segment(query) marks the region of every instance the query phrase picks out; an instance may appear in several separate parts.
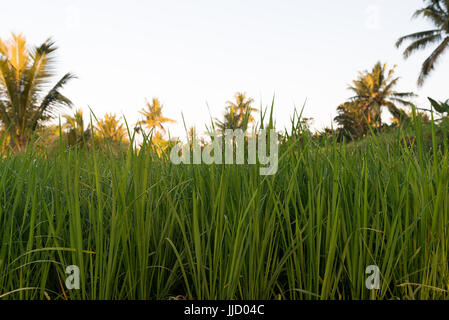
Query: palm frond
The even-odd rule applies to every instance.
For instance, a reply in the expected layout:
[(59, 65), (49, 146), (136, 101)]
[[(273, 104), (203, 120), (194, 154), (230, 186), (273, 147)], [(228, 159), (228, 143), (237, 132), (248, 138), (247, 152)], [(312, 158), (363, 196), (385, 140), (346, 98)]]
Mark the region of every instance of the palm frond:
[(443, 53), (449, 46), (449, 37), (446, 37), (443, 41), (432, 53), (425, 61), (422, 66), (421, 73), (418, 79), (418, 86), (423, 86), (425, 80), (429, 75), (434, 68), (436, 63)]

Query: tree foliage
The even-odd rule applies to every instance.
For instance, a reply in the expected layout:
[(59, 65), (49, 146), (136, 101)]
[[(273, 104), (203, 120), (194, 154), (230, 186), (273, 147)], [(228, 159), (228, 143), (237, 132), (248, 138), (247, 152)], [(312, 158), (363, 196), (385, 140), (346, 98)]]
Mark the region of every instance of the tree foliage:
[(407, 117), (406, 113), (398, 106), (412, 106), (411, 98), (415, 97), (415, 94), (411, 92), (398, 92), (394, 90), (400, 78), (394, 76), (395, 71), (395, 67), (388, 69), (386, 64), (377, 62), (371, 71), (359, 72), (358, 78), (352, 82), (348, 89), (354, 94), (348, 101), (342, 104), (337, 108), (338, 116), (334, 119), (343, 129), (356, 138), (359, 138), (367, 133), (370, 127), (375, 128), (382, 128), (382, 112), (385, 107), (393, 116), (393, 118), (399, 121)]
[(8, 132), (11, 143), (16, 150), (23, 150), (29, 142), (34, 132), (48, 120), (55, 116), (62, 107), (72, 107), (72, 102), (61, 93), (61, 89), (75, 76), (71, 73), (67, 73), (51, 87), (50, 84), (54, 76), (54, 54), (57, 49), (53, 41), (49, 39), (39, 46), (29, 49), (25, 39), (21, 34), (17, 35), (13, 34), (11, 39), (6, 42), (0, 39), (0, 121), (2, 125)]
[(432, 45), (437, 45), (434, 50), (422, 65), (421, 72), (418, 79), (418, 85), (422, 86), (429, 75), (435, 68), (436, 64), (443, 54), (449, 47), (449, 0), (425, 0), (426, 6), (418, 10), (414, 13), (414, 17), (422, 17), (429, 21), (434, 27), (433, 29), (414, 33), (405, 36), (398, 39), (396, 45), (398, 48), (406, 41), (410, 41), (410, 43), (405, 49), (403, 54), (405, 59), (406, 59), (416, 52), (427, 48)]

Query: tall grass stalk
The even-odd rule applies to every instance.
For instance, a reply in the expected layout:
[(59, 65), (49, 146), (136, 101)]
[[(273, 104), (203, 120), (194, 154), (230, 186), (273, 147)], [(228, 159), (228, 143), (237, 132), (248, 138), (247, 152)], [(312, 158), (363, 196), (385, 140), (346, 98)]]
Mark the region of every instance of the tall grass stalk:
[[(318, 142), (303, 131), (298, 116), (280, 143), (279, 170), (275, 176), (260, 176), (258, 165), (175, 165), (154, 155), (149, 141), (138, 151), (131, 146), (126, 153), (115, 155), (95, 147), (89, 150), (61, 147), (55, 155), (45, 156), (30, 147), (25, 153), (5, 156), (0, 163), (0, 299), (164, 299), (179, 295), (195, 299), (449, 299), (448, 238), (449, 206), (449, 153), (447, 147), (438, 147), (433, 127), (431, 148), (426, 147), (421, 124), (416, 119), (412, 136), (400, 130), (388, 141), (381, 136), (357, 143)], [(68, 290), (65, 285), (65, 267), (76, 264), (81, 270), (81, 290)], [(377, 265), (381, 272), (380, 290), (367, 290), (365, 269), (370, 265)]]

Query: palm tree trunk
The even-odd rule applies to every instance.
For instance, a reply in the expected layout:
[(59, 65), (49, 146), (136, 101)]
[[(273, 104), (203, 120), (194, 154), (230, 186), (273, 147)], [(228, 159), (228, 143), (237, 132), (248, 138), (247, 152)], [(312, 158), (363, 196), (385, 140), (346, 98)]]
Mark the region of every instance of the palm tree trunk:
[(21, 152), (21, 151), (25, 150), (28, 141), (27, 140), (23, 133), (19, 133), (17, 136), (17, 141), (16, 145), (17, 147), (17, 151)]

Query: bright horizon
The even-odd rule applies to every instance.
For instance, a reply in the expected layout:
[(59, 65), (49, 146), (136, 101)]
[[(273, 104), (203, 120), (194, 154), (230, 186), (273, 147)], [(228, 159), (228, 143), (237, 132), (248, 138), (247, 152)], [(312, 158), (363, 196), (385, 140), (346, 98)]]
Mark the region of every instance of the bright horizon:
[(357, 77), (358, 71), (369, 69), (379, 60), (391, 66), (398, 65), (396, 75), (401, 78), (397, 91), (414, 91), (420, 97), (415, 100), (421, 107), (428, 107), (426, 97), (444, 100), (448, 99), (445, 72), (449, 66), (449, 58), (445, 55), (422, 89), (418, 89), (416, 83), (422, 63), (433, 48), (417, 53), (407, 60), (402, 59), (402, 50), (395, 47), (395, 42), (400, 36), (429, 29), (429, 25), (422, 19), (410, 20), (414, 11), (423, 6), (423, 0), (394, 1), (329, 0), (317, 2), (303, 1), (197, 1), (193, 4), (182, 1), (129, 1), (125, 2), (109, 1), (44, 1), (4, 2), (0, 17), (0, 37), (7, 40), (13, 32), (23, 34), (31, 45), (38, 45), (51, 36), (59, 48), (57, 72), (61, 75), (70, 71), (80, 78), (69, 83), (64, 93), (87, 114), (89, 105), (97, 116), (101, 117), (107, 112), (123, 114), (131, 124), (136, 122), (147, 98), (158, 97), (164, 105), (164, 115), (176, 120), (177, 124), (169, 126), (172, 136), (184, 136), (182, 113), (188, 126), (195, 125), (200, 132), (213, 118), (222, 116), (225, 104), (238, 91), (245, 92), (254, 99), (257, 108), (271, 104), (272, 96), (276, 93), (275, 114), (278, 130), (288, 124), (295, 106), (300, 109), (307, 98), (303, 116), (314, 119), (313, 127), (319, 129), (331, 125), (337, 106), (349, 97), (348, 84)]

